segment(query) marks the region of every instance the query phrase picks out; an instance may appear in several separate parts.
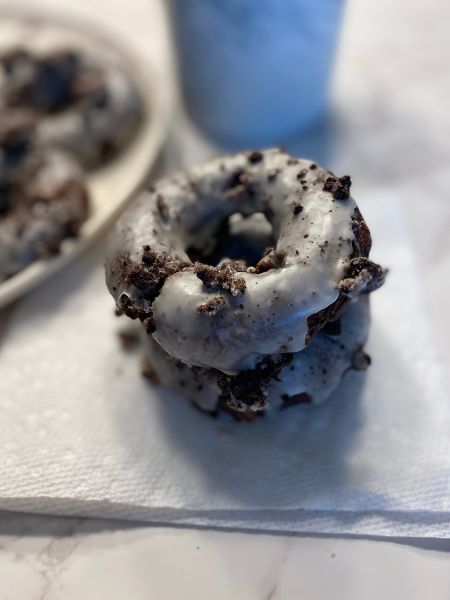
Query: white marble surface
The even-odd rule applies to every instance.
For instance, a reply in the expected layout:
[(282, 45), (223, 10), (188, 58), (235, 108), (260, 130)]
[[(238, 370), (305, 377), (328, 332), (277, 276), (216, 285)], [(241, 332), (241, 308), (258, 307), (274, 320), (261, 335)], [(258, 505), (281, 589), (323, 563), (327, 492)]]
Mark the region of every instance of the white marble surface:
[[(391, 541), (253, 534), (145, 526), (93, 520), (40, 517), (4, 513), (0, 515), (0, 600), (143, 599), (155, 598), (278, 599), (371, 598), (447, 599), (450, 594), (450, 541), (403, 540)], [(410, 222), (420, 256), (425, 293), (442, 359), (450, 370), (449, 330), (450, 318), (446, 315), (450, 253), (448, 230), (450, 222), (448, 170), (450, 155), (448, 102), (450, 87), (448, 22), (450, 10), (447, 0), (412, 0), (406, 4), (400, 0), (353, 0), (349, 5), (337, 72), (336, 113), (325, 145), (317, 146), (312, 138), (311, 153), (332, 155), (333, 166), (341, 172), (352, 172), (356, 193), (364, 193), (364, 186), (375, 179), (399, 192), (399, 197), (408, 204)], [(146, 52), (160, 52), (163, 30), (158, 26), (160, 14), (156, 0), (129, 0), (125, 3), (97, 0), (81, 3), (76, 0), (33, 0), (29, 5), (64, 8), (102, 20)], [(379, 144), (366, 144), (367, 137), (379, 139)], [(345, 130), (346, 146), (339, 143)]]
[(331, 598), (377, 600), (381, 598), (396, 598), (444, 600), (448, 598), (450, 585), (450, 542), (434, 543), (432, 550), (424, 541), (422, 547), (366, 540), (279, 536), (143, 526), (114, 522), (78, 519), (59, 519), (17, 515), (0, 519), (0, 600), (120, 600), (127, 598), (134, 600), (164, 599), (267, 600), (295, 599), (316, 600)]

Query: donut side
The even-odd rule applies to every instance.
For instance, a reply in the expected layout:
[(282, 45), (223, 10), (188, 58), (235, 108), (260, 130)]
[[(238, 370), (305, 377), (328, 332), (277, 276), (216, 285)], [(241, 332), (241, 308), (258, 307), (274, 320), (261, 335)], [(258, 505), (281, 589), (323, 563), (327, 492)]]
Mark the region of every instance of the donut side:
[(364, 370), (370, 365), (370, 359), (364, 351), (364, 346), (367, 340), (370, 318), (368, 298), (362, 298), (349, 306), (338, 321), (322, 330), (308, 347), (299, 353), (267, 357), (252, 370), (244, 371), (235, 376), (227, 376), (216, 370), (188, 366), (170, 356), (149, 336), (142, 337), (148, 363), (162, 384), (176, 389), (194, 405), (201, 410), (213, 415), (220, 411), (230, 412), (237, 420), (250, 420), (268, 411), (274, 412), (303, 404), (319, 404), (328, 399), (349, 370)]

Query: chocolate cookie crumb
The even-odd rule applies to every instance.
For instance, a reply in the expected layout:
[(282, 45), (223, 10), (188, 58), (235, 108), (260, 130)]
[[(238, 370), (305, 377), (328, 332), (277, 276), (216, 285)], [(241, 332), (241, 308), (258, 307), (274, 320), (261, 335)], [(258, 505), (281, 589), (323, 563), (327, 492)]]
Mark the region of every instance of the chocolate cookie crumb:
[(277, 250), (270, 248), (259, 262), (255, 265), (255, 273), (263, 273), (272, 269), (282, 268), (283, 262), (286, 256), (286, 252)]
[(367, 226), (361, 213), (356, 207), (352, 215), (352, 229), (356, 238), (352, 241), (353, 245), (354, 251), (357, 255), (368, 257), (372, 244), (372, 240), (369, 228)]
[(320, 331), (329, 321), (335, 321), (341, 314), (350, 301), (344, 294), (339, 294), (338, 298), (329, 306), (309, 316), (307, 320), (308, 328), (308, 333), (305, 340), (305, 344), (308, 345), (319, 330)]
[(338, 288), (341, 292), (349, 296), (369, 293), (379, 288), (384, 283), (386, 275), (386, 271), (379, 265), (364, 257), (356, 257), (351, 260), (345, 274), (345, 278), (339, 282)]
[(217, 314), (226, 304), (226, 299), (222, 296), (218, 296), (209, 299), (206, 303), (202, 304), (197, 307), (197, 311), (201, 314), (209, 316), (213, 316)]
[(344, 176), (340, 178), (332, 177), (328, 177), (324, 184), (323, 191), (331, 193), (334, 199), (339, 200), (346, 200), (350, 197), (351, 178), (348, 176)]
[(303, 208), (304, 208), (302, 204), (298, 202), (294, 202), (291, 206), (291, 209), (294, 215), (296, 215), (300, 214), (303, 210)]
[(143, 292), (146, 298), (152, 301), (155, 299), (166, 279), (188, 265), (188, 263), (177, 259), (167, 254), (159, 254), (154, 251), (147, 245), (143, 247), (142, 260), (142, 264), (132, 264), (130, 261), (127, 268), (123, 268), (123, 278), (126, 283), (130, 283)]
[(271, 381), (278, 379), (282, 367), (288, 364), (292, 361), (292, 354), (285, 354), (275, 359), (268, 357), (262, 361), (253, 369), (246, 370), (239, 372), (236, 376), (231, 376), (220, 373), (217, 380), (220, 388), (224, 396), (225, 402), (229, 408), (240, 412), (244, 412), (251, 408), (252, 411), (264, 409), (266, 403), (267, 389)]
[(223, 290), (233, 296), (237, 296), (241, 295), (245, 292), (246, 286), (245, 280), (241, 277), (236, 277), (234, 269), (227, 265), (214, 267), (200, 263), (196, 263), (194, 266), (194, 271), (197, 276), (204, 284), (208, 289)]

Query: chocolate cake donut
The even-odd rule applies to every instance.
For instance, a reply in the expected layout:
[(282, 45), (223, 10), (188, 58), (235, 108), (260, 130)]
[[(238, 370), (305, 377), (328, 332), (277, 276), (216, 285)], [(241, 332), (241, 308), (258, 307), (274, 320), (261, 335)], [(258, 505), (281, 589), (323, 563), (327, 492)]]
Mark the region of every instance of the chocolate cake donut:
[(0, 281), (8, 278), (24, 268), (38, 258), (58, 253), (63, 240), (77, 235), (82, 224), (88, 216), (88, 193), (78, 163), (71, 157), (57, 150), (36, 150), (33, 140), (35, 122), (32, 115), (25, 113), (14, 113), (8, 122), (0, 127)]
[(60, 147), (75, 154), (85, 167), (93, 167), (103, 163), (122, 149), (135, 134), (142, 115), (142, 105), (136, 85), (124, 67), (106, 57), (94, 56), (76, 49), (63, 49), (43, 54), (33, 53), (24, 48), (14, 48), (0, 56), (0, 109), (6, 119), (11, 112), (25, 109), (34, 113), (37, 120), (36, 136), (40, 142)]
[[(286, 371), (316, 345), (314, 339), (321, 330), (337, 323), (342, 312), (349, 313), (347, 321), (356, 310), (350, 310), (351, 303), (380, 286), (384, 280), (383, 268), (368, 259), (371, 243), (370, 233), (350, 193), (350, 177), (338, 177), (308, 160), (296, 159), (276, 149), (216, 159), (187, 173), (164, 180), (139, 198), (121, 218), (112, 237), (106, 268), (107, 285), (119, 308), (133, 319), (139, 318), (154, 341), (148, 344), (171, 365), (173, 361), (194, 373), (213, 380), (213, 400), (208, 405), (217, 403), (217, 385), (221, 391), (221, 398), (232, 412), (260, 411), (271, 405), (272, 383), (277, 380), (277, 396), (311, 392), (282, 387), (279, 380), (287, 382)], [(230, 230), (237, 214), (243, 222), (257, 216), (266, 223), (265, 235), (255, 225), (253, 236), (248, 235), (245, 253)], [(258, 256), (257, 247), (265, 239), (269, 246)], [(325, 385), (323, 393), (311, 393), (319, 400), (327, 394)]]

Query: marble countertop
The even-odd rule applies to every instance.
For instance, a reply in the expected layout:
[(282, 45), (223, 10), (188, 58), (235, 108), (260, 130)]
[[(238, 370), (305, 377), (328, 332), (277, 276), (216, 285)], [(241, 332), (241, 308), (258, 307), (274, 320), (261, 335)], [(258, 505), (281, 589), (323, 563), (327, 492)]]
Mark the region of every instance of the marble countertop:
[(298, 598), (305, 600), (319, 600), (330, 598), (377, 600), (381, 598), (399, 598), (445, 600), (450, 586), (450, 540), (429, 542), (411, 540), (405, 544), (371, 540), (253, 534), (171, 528), (95, 520), (8, 515), (0, 516), (0, 600), (121, 600), (126, 597), (134, 600), (199, 598), (221, 600), (276, 600)]
[[(155, 598), (276, 599), (296, 598), (321, 600), (325, 598), (368, 599), (407, 597), (412, 600), (427, 597), (437, 600), (448, 598), (450, 587), (450, 540), (385, 540), (327, 537), (285, 536), (164, 527), (97, 520), (47, 517), (0, 513), (0, 600), (143, 599)], [(401, 0), (371, 0), (361, 3), (349, 1), (338, 64), (335, 103), (339, 110), (333, 122), (330, 150), (339, 155), (339, 169), (352, 174), (361, 194), (365, 189), (360, 182), (383, 176), (380, 184), (398, 188), (400, 197), (410, 208), (408, 215), (418, 254), (425, 299), (442, 360), (450, 371), (450, 349), (447, 341), (450, 319), (447, 313), (448, 271), (450, 266), (448, 184), (446, 174), (450, 157), (448, 97), (450, 92), (448, 21), (450, 9), (446, 0), (425, 3), (415, 0), (409, 1), (407, 11)], [(25, 4), (41, 9), (56, 7), (102, 21), (145, 52), (158, 53), (164, 36), (158, 0), (129, 0), (125, 3), (96, 0), (81, 4), (75, 0), (31, 0)], [(379, 137), (378, 152), (365, 149), (365, 136)], [(347, 138), (345, 151), (339, 153), (339, 135), (344, 127)], [(355, 94), (350, 108), (345, 101), (349, 93)], [(173, 146), (181, 153), (186, 150), (179, 141)]]

